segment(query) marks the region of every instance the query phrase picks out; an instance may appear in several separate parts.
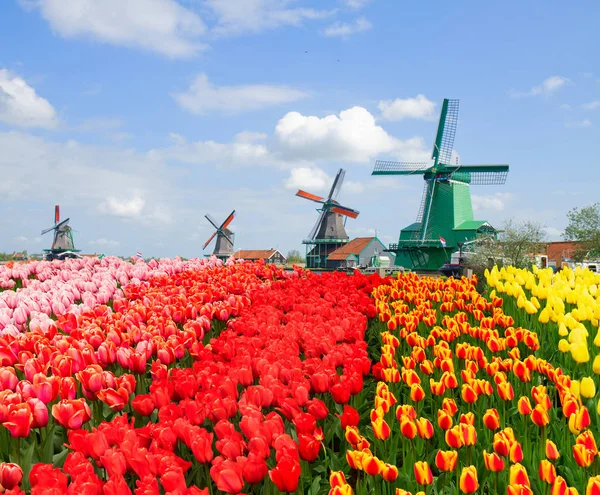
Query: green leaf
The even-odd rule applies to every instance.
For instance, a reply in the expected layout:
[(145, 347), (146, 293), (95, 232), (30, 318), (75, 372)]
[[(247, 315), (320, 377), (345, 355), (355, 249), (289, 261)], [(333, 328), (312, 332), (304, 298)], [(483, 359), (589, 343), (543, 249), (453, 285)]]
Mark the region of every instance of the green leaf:
[(57, 454), (53, 455), (52, 460), (52, 464), (56, 467), (60, 467), (61, 469), (63, 465), (69, 452), (69, 449), (65, 449), (60, 452)]
[(326, 472), (326, 468), (324, 465), (320, 464), (319, 465), (313, 468), (313, 471), (320, 473), (324, 473)]
[(320, 489), (320, 486), (321, 476), (317, 476), (313, 481), (309, 490), (308, 495), (317, 495)]

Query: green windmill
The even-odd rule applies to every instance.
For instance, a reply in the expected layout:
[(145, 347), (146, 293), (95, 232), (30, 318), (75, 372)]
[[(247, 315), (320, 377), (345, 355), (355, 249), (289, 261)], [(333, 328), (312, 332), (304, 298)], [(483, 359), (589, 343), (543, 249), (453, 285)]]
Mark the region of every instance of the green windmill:
[(458, 249), (458, 244), (475, 239), (481, 235), (495, 235), (497, 231), (486, 221), (474, 220), (470, 191), (470, 185), (501, 185), (505, 183), (509, 169), (509, 165), (467, 165), (451, 164), (452, 153), (458, 118), (459, 99), (444, 99), (430, 163), (377, 161), (371, 175), (422, 175), (425, 181), (423, 195), (416, 222), (404, 228), (400, 233), (398, 244), (390, 244), (389, 251), (396, 253), (396, 265), (415, 270), (436, 271), (447, 261), (451, 253)]

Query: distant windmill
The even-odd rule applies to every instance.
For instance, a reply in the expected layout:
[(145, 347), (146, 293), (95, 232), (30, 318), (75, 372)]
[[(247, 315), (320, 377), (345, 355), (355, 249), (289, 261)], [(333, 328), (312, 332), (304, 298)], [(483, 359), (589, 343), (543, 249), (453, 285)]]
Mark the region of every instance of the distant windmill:
[(509, 165), (461, 165), (457, 154), (456, 164), (452, 164), (453, 145), (458, 121), (459, 99), (444, 99), (431, 159), (430, 161), (418, 163), (381, 161), (376, 162), (372, 175), (387, 175), (422, 176), (424, 180), (424, 190), (416, 221), (401, 231), (398, 244), (391, 244), (389, 250), (396, 253), (396, 265), (418, 270), (437, 271), (448, 258), (448, 254), (458, 249), (459, 243), (471, 240), (482, 235), (495, 235), (496, 231), (488, 222), (481, 220), (474, 220), (470, 189), (474, 185), (504, 185), (509, 169)]
[(42, 231), (41, 236), (54, 230), (54, 236), (51, 249), (44, 250), (48, 260), (73, 256), (77, 257), (76, 253), (80, 251), (75, 249), (73, 238), (72, 230), (68, 223), (70, 219), (68, 218), (60, 222), (60, 209), (59, 205), (55, 205), (55, 225)]
[(341, 205), (337, 200), (345, 175), (345, 170), (339, 169), (328, 196), (324, 198), (299, 189), (296, 195), (322, 205), (317, 209), (319, 216), (315, 225), (303, 243), (307, 245), (307, 268), (325, 268), (327, 255), (349, 241), (345, 228), (345, 221), (344, 217), (357, 218), (359, 211)]
[(208, 213), (204, 216), (216, 230), (206, 242), (203, 246), (203, 251), (209, 245), (215, 236), (216, 236), (215, 248), (212, 254), (224, 261), (233, 255), (234, 251), (233, 247), (235, 234), (227, 228), (231, 223), (235, 216), (235, 210), (231, 212), (231, 213), (219, 227), (216, 222)]

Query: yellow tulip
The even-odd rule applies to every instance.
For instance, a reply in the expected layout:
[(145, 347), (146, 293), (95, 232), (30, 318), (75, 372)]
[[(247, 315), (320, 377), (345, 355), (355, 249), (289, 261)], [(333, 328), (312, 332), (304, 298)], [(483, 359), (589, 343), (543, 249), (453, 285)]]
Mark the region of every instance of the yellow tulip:
[(570, 343), (566, 340), (564, 339), (560, 339), (558, 343), (558, 347), (559, 351), (564, 353), (569, 352), (571, 347)]
[(570, 392), (572, 393), (577, 397), (581, 396), (580, 395), (580, 382), (577, 380), (573, 380), (571, 381)]
[(593, 342), (596, 346), (600, 347), (600, 327), (595, 338)]
[(559, 323), (559, 335), (562, 337), (568, 336), (569, 334), (569, 332), (563, 322)]
[(581, 395), (585, 398), (593, 398), (596, 392), (594, 380), (590, 377), (585, 377), (581, 379), (580, 390)]
[(570, 347), (571, 354), (574, 360), (578, 363), (585, 363), (589, 361), (590, 357), (588, 350), (587, 343), (576, 342), (571, 344), (571, 349)]
[(550, 318), (550, 314), (548, 308), (549, 307), (545, 307), (540, 313), (538, 320), (540, 323), (544, 324), (548, 323)]
[(530, 301), (528, 301), (526, 300), (524, 307), (526, 312), (531, 315), (537, 313), (537, 309), (534, 304)]
[(597, 374), (600, 374), (600, 354), (594, 358), (593, 365), (593, 372)]

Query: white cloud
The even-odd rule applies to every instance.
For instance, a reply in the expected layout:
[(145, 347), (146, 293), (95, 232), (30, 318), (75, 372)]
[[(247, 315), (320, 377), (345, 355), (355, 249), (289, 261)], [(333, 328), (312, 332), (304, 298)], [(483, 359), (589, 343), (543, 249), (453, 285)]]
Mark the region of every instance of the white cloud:
[(352, 162), (368, 162), (380, 154), (392, 155), (403, 160), (414, 161), (425, 159), (429, 156), (424, 147), (423, 139), (416, 137), (405, 140), (400, 140), (391, 136), (381, 127), (377, 125), (372, 114), (362, 107), (354, 107), (335, 115), (331, 115), (321, 118), (314, 116), (305, 116), (297, 112), (289, 112), (277, 123), (275, 131), (276, 147), (283, 157), (299, 160), (334, 160)]
[(310, 192), (315, 191), (325, 191), (330, 187), (332, 180), (323, 169), (315, 167), (298, 167), (300, 168), (295, 168), (290, 171), (290, 177), (285, 182), (285, 187), (289, 189), (304, 189)]
[(50, 129), (56, 127), (57, 123), (57, 117), (56, 112), (52, 105), (45, 99), (37, 94), (34, 88), (30, 86), (21, 78), (12, 74), (7, 69), (0, 69), (0, 121), (10, 125), (29, 128), (38, 127)]
[(429, 100), (423, 95), (419, 94), (414, 98), (387, 100), (380, 101), (378, 105), (379, 110), (381, 110), (383, 119), (391, 121), (397, 121), (408, 118), (429, 120), (435, 118), (435, 113), (436, 105), (433, 101)]
[(121, 127), (123, 123), (120, 119), (116, 118), (98, 117), (87, 119), (80, 124), (73, 127), (73, 130), (84, 132), (88, 132), (103, 131), (115, 129)]
[(543, 229), (546, 233), (549, 236), (550, 240), (557, 240), (562, 238), (563, 230), (554, 227), (550, 227), (546, 226), (547, 227), (543, 227)]
[(121, 142), (126, 141), (132, 138), (133, 136), (132, 134), (125, 132), (120, 132), (116, 133), (108, 134), (107, 137), (110, 140), (114, 142)]
[(514, 199), (514, 195), (511, 193), (494, 193), (496, 194), (482, 196), (473, 194), (471, 194), (472, 205), (474, 211), (502, 211), (506, 208), (507, 203)]
[(308, 97), (308, 93), (285, 86), (262, 84), (230, 86), (216, 86), (210, 83), (206, 74), (199, 74), (186, 92), (173, 94), (173, 97), (181, 108), (195, 114), (204, 114), (214, 111), (232, 114), (260, 109), (292, 102)]
[(582, 119), (584, 120), (576, 121), (570, 121), (565, 123), (565, 127), (572, 128), (582, 128), (589, 127), (592, 125), (592, 121), (589, 119)]
[(218, 21), (214, 30), (217, 34), (230, 35), (251, 32), (255, 33), (268, 29), (273, 29), (284, 26), (299, 26), (308, 20), (322, 19), (332, 15), (333, 11), (318, 10), (311, 8), (290, 7), (292, 0), (206, 0), (206, 6), (212, 10)]
[(57, 203), (63, 205), (63, 215), (70, 216), (77, 229), (77, 211), (98, 211), (110, 215), (132, 218), (143, 223), (160, 220), (161, 214), (170, 216), (169, 203), (179, 192), (173, 183), (183, 172), (170, 169), (161, 161), (133, 150), (85, 145), (72, 140), (65, 142), (52, 142), (42, 138), (19, 132), (0, 132), (0, 177), (0, 202), (21, 201), (34, 196), (38, 202), (53, 205)]
[(359, 17), (355, 22), (350, 24), (338, 21), (330, 25), (324, 29), (323, 34), (328, 37), (340, 37), (345, 38), (355, 34), (361, 33), (369, 30), (372, 28), (372, 24), (364, 17)]
[(567, 104), (561, 104), (559, 108), (562, 110), (568, 111), (572, 109), (571, 105)]
[(569, 79), (562, 76), (555, 75), (547, 78), (539, 85), (532, 87), (530, 91), (525, 92), (521, 92), (513, 90), (510, 92), (511, 96), (517, 98), (531, 96), (551, 96), (557, 92), (568, 83), (571, 81)]
[(166, 148), (153, 149), (148, 152), (149, 157), (159, 160), (173, 160), (184, 163), (193, 164), (208, 164), (217, 166), (272, 165), (274, 159), (266, 145), (244, 140), (249, 138), (243, 134), (240, 141), (234, 141), (230, 143), (220, 143), (213, 141), (201, 141), (189, 142), (180, 135), (172, 135), (172, 145)]
[(14, 241), (21, 242), (27, 242), (28, 238), (24, 236), (17, 236), (13, 238)]
[(40, 10), (42, 16), (58, 34), (65, 38), (86, 38), (110, 44), (139, 48), (155, 52), (168, 57), (188, 57), (197, 54), (204, 46), (198, 42), (198, 37), (206, 31), (206, 26), (197, 14), (174, 0), (78, 0), (70, 3), (66, 9), (64, 0), (37, 0), (34, 5)]
[(98, 211), (105, 214), (113, 216), (131, 218), (139, 217), (143, 210), (146, 203), (145, 199), (141, 196), (139, 192), (135, 192), (131, 198), (119, 198), (112, 196), (107, 197), (106, 200), (98, 205)]
[(596, 100), (592, 101), (582, 105), (582, 108), (586, 110), (596, 110), (600, 109), (600, 100)]
[(89, 242), (90, 245), (106, 246), (111, 247), (115, 247), (120, 245), (119, 241), (103, 238), (98, 238), (98, 239), (90, 241)]
[(360, 9), (367, 5), (367, 4), (371, 2), (371, 0), (343, 0), (346, 5), (346, 6), (354, 9)]

